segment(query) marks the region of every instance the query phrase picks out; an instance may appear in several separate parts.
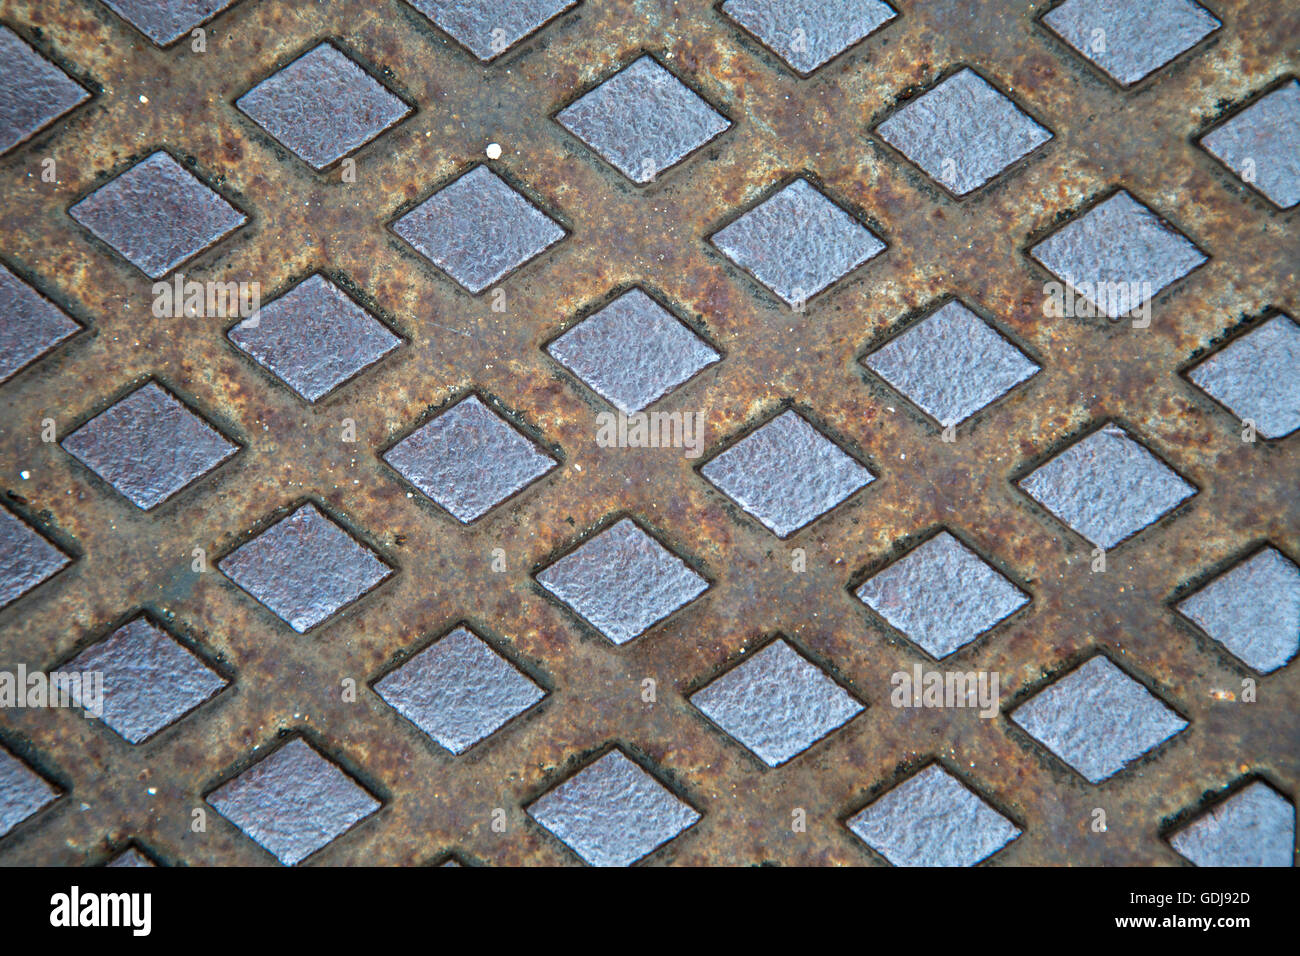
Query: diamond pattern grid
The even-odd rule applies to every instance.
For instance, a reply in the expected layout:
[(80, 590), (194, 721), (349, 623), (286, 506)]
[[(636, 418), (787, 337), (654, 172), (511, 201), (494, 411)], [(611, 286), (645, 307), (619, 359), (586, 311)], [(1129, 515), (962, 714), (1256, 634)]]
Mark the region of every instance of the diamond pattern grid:
[(1183, 829), (1170, 836), (1170, 843), (1177, 852), (1198, 866), (1207, 867), (1289, 867), (1295, 865), (1296, 810), (1293, 804), (1266, 783), (1255, 781), (1194, 819)]
[(228, 578), (301, 634), (319, 625), (375, 587), (395, 572), (369, 548), (357, 540), (309, 501), (219, 561), (217, 566)]
[(0, 264), (0, 313), (6, 317), (0, 325), (0, 384), (80, 331), (81, 327), (59, 308), (6, 268)]
[(164, 631), (142, 616), (122, 626), (102, 641), (88, 648), (67, 664), (64, 669), (84, 673), (100, 673), (103, 681), (102, 721), (131, 744), (138, 744), (153, 736), (217, 694), (229, 682)]
[(489, 62), (506, 52), (560, 14), (578, 4), (580, 0), (407, 0), (418, 10), (445, 32), (484, 62)]
[(309, 402), (317, 402), (400, 346), (401, 340), (327, 278), (315, 274), (228, 331), (231, 342)]
[(1100, 313), (1116, 320), (1140, 308), (1169, 285), (1184, 277), (1208, 260), (1197, 247), (1122, 189), (1056, 231), (1028, 250), (1031, 256), (1093, 305)]
[(1108, 423), (1065, 449), (1020, 481), (1020, 487), (1077, 533), (1107, 551), (1158, 520), (1194, 494), (1197, 490), (1116, 424)]
[(1253, 422), (1259, 434), (1268, 439), (1283, 438), (1300, 427), (1300, 325), (1288, 316), (1278, 315), (1227, 345), (1201, 362), (1187, 373), (1190, 381), (1244, 421)]
[(793, 70), (802, 75), (808, 75), (885, 25), (897, 15), (894, 9), (882, 0), (726, 0), (721, 9), (729, 17), (760, 40)]
[[(50, 9), (19, 0), (0, 25), (0, 219), (8, 225), (0, 287), (0, 666), (87, 663), (110, 674), (103, 729), (53, 733), (81, 715), (21, 716), (23, 742), (0, 748), (0, 865), (134, 863), (677, 863), (1108, 864), (1289, 865), (1295, 863), (1296, 756), (1287, 749), (1297, 673), (1294, 297), (1295, 71), (1276, 30), (1291, 13), (1281, 0), (1221, 7), (1184, 0), (1062, 0), (1016, 11), (995, 0), (891, 6), (877, 0), (619, 4), (556, 0), (399, 0), (387, 18), (361, 0), (284, 5), (216, 0), (65, 2)], [(890, 669), (919, 655), (994, 658), (1015, 709), (1007, 721), (883, 708)], [(254, 280), (277, 292), (254, 322), (154, 319), (149, 286), (182, 270), (201, 281)], [(705, 412), (710, 459), (599, 445), (592, 419), (603, 407)], [(1061, 795), (1097, 784), (1127, 801), (1108, 841), (1058, 823)], [(1038, 285), (1057, 281), (1113, 319), (1165, 301), (1151, 328), (1107, 327), (1041, 311)], [(1212, 696), (1235, 673), (1256, 675), (1273, 705), (1247, 709)], [(374, 675), (374, 697), (339, 724), (338, 680)], [(208, 841), (177, 837), (196, 792), (211, 802)], [(121, 818), (121, 793), (139, 793), (141, 760), (150, 772), (149, 814)], [(76, 737), (134, 754), (132, 761), (84, 761)], [(776, 793), (811, 809), (806, 834), (790, 833)], [(503, 836), (478, 825), (498, 807), (529, 821)], [(1087, 551), (1143, 540), (1091, 574)], [(215, 553), (216, 578), (190, 569), (192, 546)], [(333, 166), (357, 152), (370, 158), (346, 186)], [(260, 56), (240, 56), (229, 39), (274, 37)], [(298, 713), (311, 738), (268, 739)], [(338, 445), (342, 418), (355, 418), (362, 444)], [(482, 432), (451, 428), (479, 403)], [(188, 50), (193, 27), (207, 28), (208, 55)], [(636, 697), (645, 674), (658, 681), (658, 703)], [(409, 440), (406, 468), (385, 458)], [(965, 425), (955, 444), (932, 428)]]
[(1066, 0), (1043, 15), (1043, 22), (1078, 53), (1123, 86), (1133, 85), (1190, 49), (1221, 26), (1221, 22), (1193, 0)]
[(614, 644), (626, 644), (702, 594), (709, 586), (707, 581), (630, 518), (623, 518), (536, 574), (539, 583)]
[(6, 508), (0, 506), (0, 608), (7, 606), (50, 578), (71, 563), (71, 559), (55, 545)]
[(207, 801), (221, 814), (285, 865), (294, 865), (313, 855), (380, 808), (380, 803), (344, 771), (301, 738), (297, 736), (210, 794)]
[(565, 230), (485, 166), (477, 166), (395, 221), (393, 231), (472, 294), (479, 294), (565, 237)]
[(1212, 580), (1176, 605), (1179, 611), (1232, 654), (1257, 671), (1268, 673), (1283, 667), (1300, 652), (1300, 567), (1275, 548), (1267, 546), (1260, 551)]
[(1289, 208), (1300, 202), (1300, 80), (1291, 79), (1247, 107), (1201, 138), (1201, 146), (1240, 178), (1262, 193), (1278, 207)]

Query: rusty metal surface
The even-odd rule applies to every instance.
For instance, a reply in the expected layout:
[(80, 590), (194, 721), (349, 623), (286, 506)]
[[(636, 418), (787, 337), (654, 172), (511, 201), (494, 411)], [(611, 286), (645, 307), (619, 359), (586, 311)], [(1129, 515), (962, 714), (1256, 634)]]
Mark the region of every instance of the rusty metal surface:
[[(139, 746), (69, 709), (0, 709), (0, 744), (57, 785), (63, 795), (0, 837), (0, 864), (99, 864), (130, 843), (163, 864), (275, 864), (276, 860), (207, 801), (295, 733), (361, 789), (321, 825), (358, 822), (307, 864), (578, 863), (525, 809), (615, 747), (657, 780), (680, 834), (646, 858), (650, 864), (883, 864), (845, 822), (934, 760), (1020, 832), (993, 864), (1184, 864), (1165, 834), (1254, 776), (1294, 804), (1300, 789), (1300, 662), (1257, 674), (1174, 610), (1174, 605), (1265, 544), (1300, 557), (1300, 434), (1243, 443), (1241, 421), (1183, 374), (1242, 326), (1277, 311), (1300, 317), (1296, 210), (1278, 209), (1197, 144), (1200, 136), (1297, 69), (1300, 8), (1287, 0), (1209, 0), (1222, 27), (1167, 65), (1121, 88), (1039, 21), (1048, 4), (986, 0), (896, 1), (897, 16), (804, 78), (705, 0), (582, 0), (502, 54), (478, 59), (402, 0), (240, 0), (214, 16), (201, 54), (185, 39), (163, 49), (94, 0), (0, 0), (0, 20), (94, 95), (0, 158), (0, 259), (84, 328), (0, 385), (0, 485), (9, 508), (75, 560), (0, 611), (0, 670), (53, 668), (142, 610), (211, 659), (231, 686)], [(70, 218), (70, 206), (161, 149), (248, 216), (248, 222), (180, 268), (189, 279), (254, 282), (279, 293), (319, 271), (401, 337), (400, 346), (313, 404), (279, 384), (227, 338), (228, 317), (155, 318), (150, 280)], [(656, 409), (705, 412), (704, 454), (597, 444), (598, 415), (610, 407), (543, 351), (563, 330), (634, 285), (680, 312), (723, 357), (656, 403)], [(1027, 251), (1119, 188), (1141, 201), (1209, 258), (1153, 298), (1151, 323), (1043, 316), (1045, 271)], [(861, 360), (949, 296), (987, 317), (1042, 370), (941, 437), (943, 428), (863, 367)], [(237, 454), (150, 511), (141, 510), (41, 433), (51, 418), (59, 440), (152, 378), (239, 447)], [(1107, 554), (1105, 573), (1093, 573), (1091, 548), (1016, 483), (1108, 422), (1121, 428), (1194, 487), (1196, 494)], [(1006, 714), (1101, 651), (1188, 724), (1135, 764), (1094, 786), (1018, 728)], [(948, 530), (1032, 599), (982, 637), (937, 664), (858, 601), (853, 590), (940, 530)], [(554, 120), (557, 112), (644, 53), (651, 54), (733, 124), (715, 140), (638, 187)], [(405, 483), (380, 455), (432, 416), (472, 392), (560, 463), (480, 518), (463, 525)], [(967, 65), (1050, 132), (1053, 138), (960, 200), (874, 132), (887, 115)], [(342, 163), (317, 172), (235, 107), (245, 92), (327, 40), (415, 110)], [(459, 757), (439, 746), (375, 693), (371, 683), (461, 623), (508, 656), (547, 696)], [(787, 763), (771, 768), (705, 718), (687, 699), (781, 634), (867, 708)], [(795, 310), (720, 253), (708, 238), (799, 176), (841, 205), (887, 247)], [(302, 635), (223, 575), (220, 561), (309, 500), (396, 573)], [(808, 526), (781, 540), (703, 477), (698, 468), (789, 406), (876, 478)], [(614, 644), (548, 594), (534, 575), (619, 518), (630, 517), (709, 584), (700, 595), (628, 643)], [(480, 162), (564, 230), (562, 240), (473, 296), (396, 235), (393, 224)], [(1003, 713), (890, 706), (891, 675), (914, 666), (999, 672)], [(598, 832), (593, 857), (626, 858)], [(194, 809), (207, 808), (207, 832), (190, 829)], [(1243, 678), (1257, 681), (1257, 701), (1241, 701)]]

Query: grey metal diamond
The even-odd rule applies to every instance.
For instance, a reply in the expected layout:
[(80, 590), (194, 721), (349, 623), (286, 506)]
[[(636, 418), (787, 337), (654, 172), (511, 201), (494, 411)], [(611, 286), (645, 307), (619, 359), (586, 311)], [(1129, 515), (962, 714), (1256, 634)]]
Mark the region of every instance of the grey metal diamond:
[(17, 825), (57, 799), (58, 791), (4, 747), (0, 745), (0, 839), (12, 831)]
[(69, 209), (69, 215), (151, 278), (159, 278), (216, 243), (247, 221), (247, 217), (180, 165), (167, 153), (159, 150), (88, 195)]
[(1021, 488), (1079, 534), (1102, 549), (1109, 549), (1157, 520), (1182, 502), (1196, 494), (1196, 489), (1118, 426), (1108, 424), (1070, 446), (1019, 482)]
[(778, 536), (784, 539), (830, 510), (875, 479), (871, 473), (791, 409), (787, 410), (708, 462), (700, 470), (702, 475)]
[(557, 462), (490, 409), (477, 396), (471, 395), (429, 421), (382, 455), (385, 460), (417, 488), (463, 523), (472, 522), (555, 467)]
[(582, 379), (584, 383), (625, 413), (640, 411), (722, 357), (642, 290), (632, 289), (564, 333), (547, 347), (548, 352)]
[(1300, 567), (1273, 547), (1266, 548), (1215, 578), (1178, 604), (1178, 610), (1235, 656), (1257, 671), (1268, 673), (1286, 665), (1300, 650)]
[(231, 329), (227, 335), (233, 343), (309, 402), (317, 401), (401, 345), (401, 340), (334, 284), (320, 275), (315, 274)]
[(1095, 785), (1186, 728), (1188, 723), (1167, 707), (1162, 701), (1100, 654), (1060, 679), (1010, 713), (1010, 719)]
[(0, 264), (0, 313), (4, 318), (0, 323), (0, 382), (4, 381), (78, 332), (82, 328), (59, 308)]
[(360, 148), (402, 120), (412, 109), (330, 43), (322, 43), (251, 89), (236, 101), (236, 106), (280, 142), (318, 171)]
[(654, 181), (660, 173), (675, 165), (730, 127), (730, 122), (651, 57), (646, 54), (557, 114), (556, 120), (633, 181), (640, 184)]
[(149, 382), (95, 417), (61, 441), (61, 446), (141, 509), (151, 510), (238, 452), (238, 446), (229, 441), (155, 382)]
[(1188, 378), (1239, 417), (1253, 422), (1259, 434), (1268, 439), (1281, 438), (1300, 428), (1300, 325), (1287, 315), (1278, 315), (1208, 357), (1188, 373)]
[(712, 236), (710, 241), (725, 255), (791, 306), (802, 304), (887, 248), (877, 236), (805, 180), (799, 178)]
[(1267, 94), (1201, 138), (1201, 145), (1237, 175), (1281, 208), (1289, 208), (1300, 202), (1300, 81), (1293, 79)]
[(1208, 259), (1198, 248), (1123, 189), (1065, 225), (1029, 250), (1029, 254), (1109, 318), (1117, 319), (1134, 311), (1175, 281), (1190, 273)]
[(1028, 596), (951, 534), (943, 530), (864, 582), (856, 591), (856, 596), (934, 658), (941, 658), (961, 648), (1030, 601)]
[(1067, 0), (1049, 11), (1042, 21), (1079, 53), (1125, 87), (1134, 84), (1198, 43), (1221, 26), (1220, 21), (1193, 0)]
[(62, 668), (80, 672), (97, 672), (103, 675), (102, 721), (130, 743), (137, 744), (151, 737), (218, 693), (228, 682), (164, 631), (142, 617), (129, 622), (102, 641), (88, 648)]
[(904, 105), (879, 125), (876, 132), (926, 173), (956, 195), (963, 196), (985, 184), (1050, 139), (1053, 135), (972, 70), (966, 67), (931, 90)]
[(296, 737), (209, 795), (208, 802), (232, 823), (286, 865), (294, 865), (329, 844), (380, 807), (380, 803), (335, 764), (324, 757), (302, 739)]
[(565, 230), (486, 167), (479, 165), (411, 210), (393, 225), (394, 232), (470, 292), (476, 295), (565, 237)]
[(864, 363), (943, 426), (958, 424), (1037, 373), (1040, 367), (956, 299), (949, 302), (866, 357)]
[(413, 6), (485, 63), (494, 59), (559, 15), (577, 4), (580, 0), (408, 0)]
[(853, 833), (896, 866), (921, 867), (946, 867), (973, 866), (1001, 849), (1020, 835), (1022, 831), (956, 778), (937, 764), (932, 764), (889, 791), (850, 819), (846, 824)]
[(48, 61), (10, 29), (0, 24), (0, 61), (5, 68), (0, 76), (0, 153), (4, 153), (33, 135), (90, 98), (90, 94), (60, 69)]
[(460, 626), (377, 682), (374, 689), (387, 703), (453, 754), (461, 754), (546, 696), (538, 686), (468, 629)]
[(157, 45), (165, 47), (202, 24), (233, 4), (237, 0), (103, 0), (107, 5), (147, 36)]
[(709, 588), (709, 583), (630, 519), (623, 518), (537, 574), (537, 581), (615, 644), (625, 644), (700, 595)]
[(728, 0), (722, 6), (722, 11), (755, 36), (798, 73), (807, 75), (883, 26), (898, 14), (883, 0)]
[(70, 563), (72, 559), (6, 508), (0, 506), (0, 607), (6, 606), (47, 580)]
[(593, 866), (629, 866), (663, 844), (670, 841), (701, 818), (699, 814), (617, 749), (593, 762), (526, 808), (535, 820), (572, 849), (583, 860)]
[(863, 706), (815, 665), (804, 658), (784, 640), (778, 639), (692, 695), (689, 700), (705, 715), (772, 768), (785, 763), (863, 711)]
[(305, 504), (218, 562), (220, 571), (301, 634), (337, 613), (394, 573), (376, 554), (327, 517), (313, 504)]
[(1264, 782), (1256, 781), (1198, 817), (1169, 838), (1171, 845), (1181, 855), (1201, 867), (1291, 867), (1295, 865), (1296, 810), (1292, 803)]

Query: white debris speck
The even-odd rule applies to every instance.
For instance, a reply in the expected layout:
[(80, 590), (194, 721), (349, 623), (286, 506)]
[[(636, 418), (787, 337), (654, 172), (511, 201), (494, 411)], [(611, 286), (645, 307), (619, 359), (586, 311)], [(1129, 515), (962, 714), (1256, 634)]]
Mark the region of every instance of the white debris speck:
[(499, 159), (502, 154), (502, 147), (497, 143), (493, 142), (488, 144), (486, 148), (486, 154), (489, 159), (494, 160)]

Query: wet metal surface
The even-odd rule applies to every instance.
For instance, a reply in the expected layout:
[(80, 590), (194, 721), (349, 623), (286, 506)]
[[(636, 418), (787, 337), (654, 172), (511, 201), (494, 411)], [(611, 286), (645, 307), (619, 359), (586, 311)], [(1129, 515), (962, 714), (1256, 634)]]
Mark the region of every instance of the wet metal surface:
[[(55, 668), (142, 614), (192, 648), (231, 684), (138, 746), (69, 708), (0, 706), (0, 744), (59, 790), (0, 838), (0, 864), (101, 864), (133, 845), (161, 865), (276, 864), (249, 832), (280, 819), (266, 803), (239, 829), (206, 799), (290, 739), (308, 741), (347, 781), (282, 853), (308, 864), (580, 864), (584, 858), (528, 812), (604, 754), (621, 752), (676, 800), (606, 845), (611, 860), (664, 864), (884, 865), (846, 821), (936, 762), (1021, 832), (983, 865), (1191, 865), (1169, 836), (1257, 779), (1286, 805), (1238, 851), (1243, 861), (1291, 842), (1300, 778), (1300, 665), (1257, 671), (1177, 606), (1265, 547), (1300, 556), (1300, 432), (1242, 425), (1246, 413), (1290, 406), (1291, 377), (1240, 381), (1252, 406), (1232, 407), (1193, 381), (1199, 365), (1276, 316), (1300, 316), (1295, 215), (1264, 194), (1276, 141), (1261, 139), (1254, 170), (1215, 158), (1202, 139), (1300, 74), (1300, 9), (1284, 0), (1205, 0), (1221, 26), (1127, 87), (1113, 79), (1044, 23), (1049, 2), (896, 0), (889, 18), (876, 2), (770, 3), (772, 30), (713, 0), (440, 3), (399, 0), (249, 0), (187, 13), (206, 33), (156, 43), (98, 0), (0, 0), (0, 21), (91, 96), (0, 155), (0, 260), (80, 326), (0, 384), (0, 675)], [(227, 337), (243, 315), (155, 315), (153, 278), (127, 259), (129, 234), (138, 260), (168, 281), (258, 282), (267, 307), (313, 275), (326, 277), (402, 342), (312, 402)], [(646, 407), (703, 422), (700, 449), (597, 440), (612, 404), (546, 347), (631, 288), (642, 288), (721, 356)], [(60, 447), (91, 416), (154, 380), (240, 450), (158, 507), (143, 511)], [(646, 54), (732, 123), (653, 181), (638, 186), (555, 120), (558, 113)], [(239, 98), (321, 44), (333, 44), (412, 111), (335, 165), (315, 170), (236, 107)], [(787, 763), (770, 768), (689, 701), (779, 634), (865, 708)], [(554, 460), (556, 466), (467, 525), (454, 519), (383, 459), (395, 444), (472, 394)], [(960, 198), (884, 140), (878, 125), (965, 68), (974, 71), (1053, 137)], [(853, 592), (944, 529), (1015, 585), (1030, 601), (938, 662)], [(1186, 726), (1095, 785), (1008, 717), (1100, 652)], [(945, 302), (960, 301), (1040, 369), (950, 429), (862, 361)], [(474, 632), (546, 695), (457, 756), (387, 704), (375, 684), (459, 626)], [(876, 478), (781, 539), (700, 470), (789, 409)], [(1159, 514), (1103, 554), (1061, 520), (1092, 487), (1061, 482), (1056, 513), (1026, 493), (1022, 479), (1109, 424), (1120, 428), (1197, 492), (1168, 510), (1139, 479), (1115, 505), (1119, 532)], [(894, 704), (894, 676), (917, 668), (1000, 676), (1000, 711)], [(160, 150), (181, 170), (110, 211), (101, 241), (69, 211)], [(1080, 295), (1047, 312), (1047, 284), (1146, 278), (1136, 297), (1151, 322), (1108, 321)], [(796, 182), (814, 218), (767, 216), (731, 257), (716, 238)], [(1086, 693), (1056, 707), (1094, 748), (1144, 746), (1088, 708)], [(1110, 273), (1057, 275), (1030, 252), (1077, 223), (1074, 264)], [(1162, 36), (1118, 32), (1106, 49), (1141, 65), (1166, 59)], [(301, 634), (229, 576), (249, 542), (262, 542), (256, 584)], [(258, 538), (307, 502), (323, 516), (300, 538)], [(175, 204), (187, 190), (237, 211), (236, 229)], [(1087, 214), (1120, 194), (1134, 199), (1118, 237)], [(623, 520), (652, 534), (586, 557)], [(320, 347), (305, 339), (280, 368), (314, 369)], [(375, 812), (340, 830), (354, 785)], [(546, 573), (572, 558), (571, 592), (548, 591)], [(1131, 255), (1128, 263), (1081, 255), (1108, 242)], [(650, 348), (606, 357), (621, 369), (653, 354)], [(1112, 4), (1153, 23), (1149, 2)], [(750, 481), (778, 485), (791, 460)], [(1101, 455), (1096, 488), (1116, 486)]]

